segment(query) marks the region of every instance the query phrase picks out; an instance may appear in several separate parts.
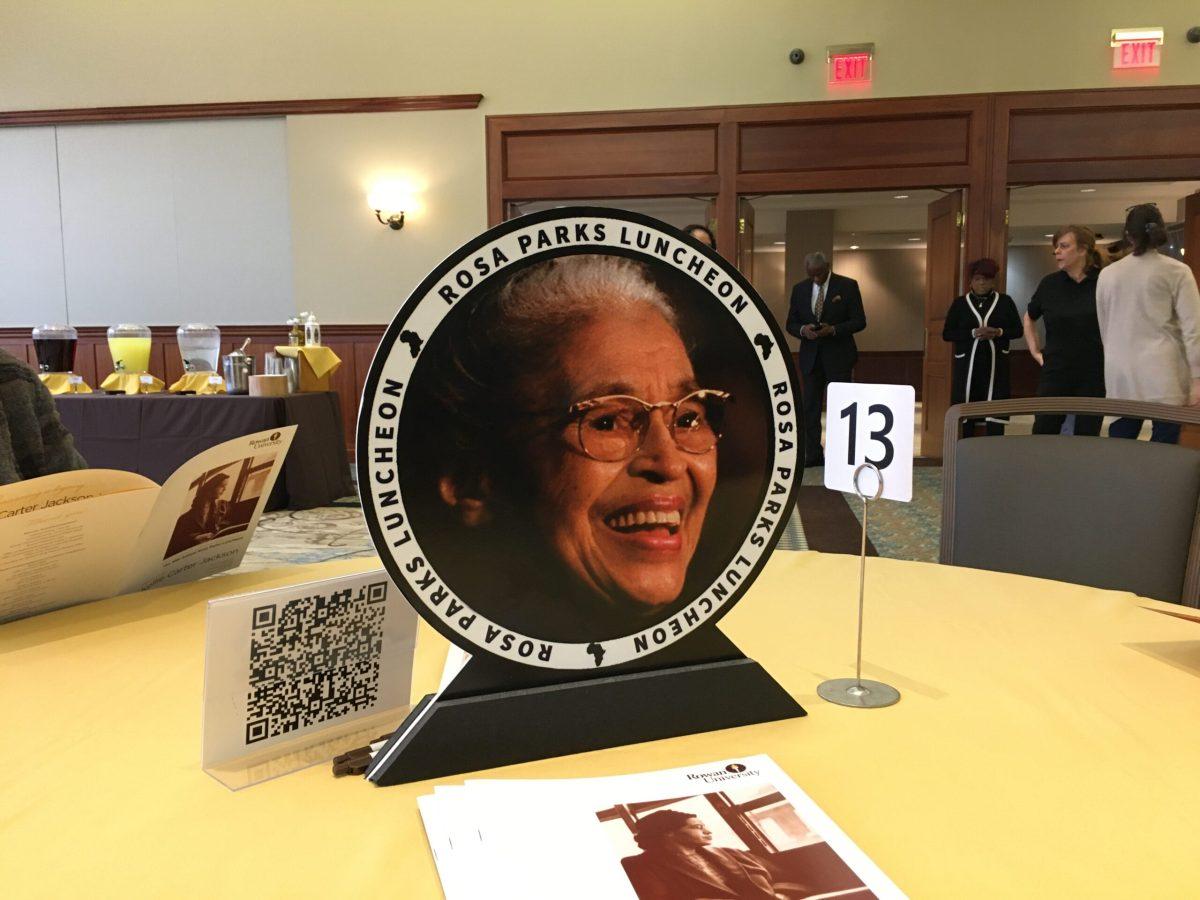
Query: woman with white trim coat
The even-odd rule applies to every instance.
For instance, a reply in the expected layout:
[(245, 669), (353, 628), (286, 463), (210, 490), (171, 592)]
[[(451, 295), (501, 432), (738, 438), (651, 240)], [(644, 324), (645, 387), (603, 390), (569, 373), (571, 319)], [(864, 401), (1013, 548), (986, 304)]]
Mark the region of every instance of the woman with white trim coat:
[[(954, 300), (944, 321), (943, 339), (954, 343), (953, 376), (951, 398), (952, 404), (1010, 398), (1009, 342), (1022, 335), (1022, 324), (1015, 304), (1011, 297), (996, 290), (998, 265), (993, 259), (983, 258), (970, 263), (967, 270), (970, 291)], [(989, 417), (985, 420), (968, 420), (965, 424), (965, 436), (973, 436), (980, 421), (984, 421), (987, 435), (1002, 435), (1006, 419)]]

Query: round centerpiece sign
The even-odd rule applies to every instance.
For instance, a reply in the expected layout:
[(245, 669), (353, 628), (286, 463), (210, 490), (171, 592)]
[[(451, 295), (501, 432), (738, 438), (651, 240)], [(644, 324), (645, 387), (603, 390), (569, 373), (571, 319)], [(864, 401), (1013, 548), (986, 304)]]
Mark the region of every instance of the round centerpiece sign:
[(417, 610), (459, 647), (530, 665), (561, 669), (597, 669), (640, 659), (718, 620), (746, 592), (783, 530), (802, 469), (798, 393), (786, 343), (773, 316), (747, 281), (712, 250), (655, 219), (619, 209), (562, 208), (509, 221), (477, 237), (440, 265), (407, 300), (381, 342), (368, 376), (358, 422), (357, 461), (364, 513), (383, 564)]

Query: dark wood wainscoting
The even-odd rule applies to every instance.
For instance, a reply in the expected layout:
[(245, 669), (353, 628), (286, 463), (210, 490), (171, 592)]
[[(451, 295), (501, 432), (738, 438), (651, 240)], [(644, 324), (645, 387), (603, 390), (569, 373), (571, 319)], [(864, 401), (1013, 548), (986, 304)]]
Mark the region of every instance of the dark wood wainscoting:
[[(914, 389), (917, 402), (922, 402), (922, 382), (923, 352), (915, 351), (860, 351), (854, 374), (855, 381), (867, 383), (911, 385)], [(1010, 355), (1011, 393), (1013, 398), (1035, 397), (1040, 374), (1040, 369), (1026, 350), (1014, 350)]]
[[(386, 325), (322, 325), (322, 341), (342, 359), (342, 365), (331, 380), (332, 387), (339, 394), (348, 452), (354, 458), (355, 429), (359, 404), (368, 369)], [(252, 341), (246, 351), (256, 358), (256, 371), (263, 372), (265, 354), (275, 346), (287, 343), (287, 328), (283, 325), (221, 325), (222, 354), (228, 353), (248, 338)], [(94, 388), (112, 369), (112, 359), (108, 350), (105, 326), (78, 327), (79, 337), (76, 358), (76, 371)], [(183, 371), (173, 326), (152, 326), (151, 372), (169, 385), (180, 377)], [(36, 362), (30, 328), (0, 328), (0, 348), (33, 366)]]
[(922, 379), (923, 351), (860, 351), (854, 374), (855, 381), (866, 383), (908, 385), (913, 386), (918, 403), (922, 398)]
[[(347, 451), (353, 461), (358, 409), (368, 370), (386, 325), (322, 325), (322, 339), (344, 362), (332, 379), (332, 387), (339, 395), (345, 431)], [(861, 351), (854, 373), (855, 381), (884, 384), (907, 384), (913, 386), (918, 403), (922, 401), (923, 352), (913, 351)], [(287, 328), (281, 325), (221, 325), (223, 355), (251, 339), (248, 352), (256, 358), (256, 371), (263, 372), (265, 354), (275, 346), (287, 342)], [(106, 328), (98, 326), (79, 327), (79, 342), (76, 358), (76, 371), (94, 388), (112, 369), (112, 359), (107, 347)], [(183, 374), (173, 326), (152, 326), (151, 372), (170, 385)], [(1017, 350), (1011, 356), (1012, 397), (1019, 398), (1035, 396), (1040, 370), (1027, 351)], [(32, 344), (31, 327), (0, 329), (0, 348), (34, 367), (36, 360)]]
[(1010, 355), (1010, 368), (1011, 394), (1012, 398), (1024, 398), (1036, 396), (1038, 383), (1040, 379), (1040, 368), (1028, 351), (1023, 349), (1012, 351)]
[[(922, 377), (923, 355), (922, 351), (860, 351), (853, 375), (854, 381), (863, 383), (908, 385), (913, 386), (918, 403), (922, 398)], [(798, 365), (798, 354), (792, 353), (793, 364)]]

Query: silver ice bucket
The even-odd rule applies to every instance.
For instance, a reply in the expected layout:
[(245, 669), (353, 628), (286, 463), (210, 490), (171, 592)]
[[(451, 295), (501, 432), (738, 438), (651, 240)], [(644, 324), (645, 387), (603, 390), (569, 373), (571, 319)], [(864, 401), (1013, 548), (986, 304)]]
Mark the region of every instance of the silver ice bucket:
[(226, 389), (229, 394), (249, 394), (249, 377), (255, 373), (255, 358), (235, 349), (231, 354), (225, 356), (223, 361)]

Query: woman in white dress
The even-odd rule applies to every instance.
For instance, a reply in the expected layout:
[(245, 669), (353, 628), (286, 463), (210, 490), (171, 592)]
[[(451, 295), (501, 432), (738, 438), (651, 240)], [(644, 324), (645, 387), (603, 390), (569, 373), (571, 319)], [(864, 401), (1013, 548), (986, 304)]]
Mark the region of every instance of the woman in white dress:
[[(1104, 348), (1107, 397), (1184, 406), (1200, 406), (1200, 293), (1189, 266), (1158, 251), (1168, 240), (1164, 219), (1155, 204), (1143, 204), (1130, 208), (1123, 231), (1132, 248), (1131, 254), (1101, 270), (1097, 286), (1096, 307)], [(1144, 420), (1123, 418), (1115, 420), (1109, 428), (1109, 437), (1137, 438)], [(1179, 424), (1154, 421), (1151, 440), (1166, 443), (1178, 443), (1180, 432)]]

